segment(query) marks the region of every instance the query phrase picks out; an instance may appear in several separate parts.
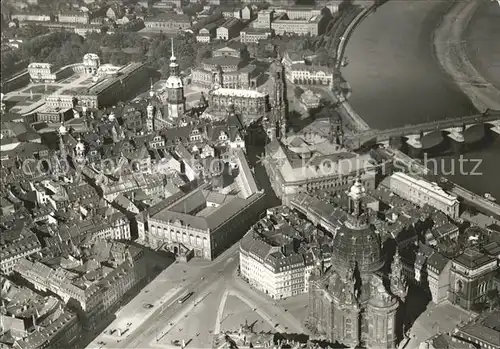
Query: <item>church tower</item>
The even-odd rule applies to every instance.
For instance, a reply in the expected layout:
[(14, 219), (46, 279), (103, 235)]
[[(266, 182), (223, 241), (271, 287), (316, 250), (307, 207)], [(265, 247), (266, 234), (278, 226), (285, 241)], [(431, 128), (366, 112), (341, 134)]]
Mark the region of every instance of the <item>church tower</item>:
[(172, 119), (176, 119), (182, 116), (185, 112), (185, 99), (182, 80), (180, 77), (179, 66), (176, 58), (174, 54), (174, 49), (173, 40), (172, 38), (171, 44), (171, 48), (172, 54), (170, 60), (170, 75), (167, 80), (166, 84), (168, 96), (167, 103), (168, 113), (168, 117)]
[(150, 101), (146, 109), (146, 125), (147, 131), (148, 133), (152, 133), (154, 130), (154, 107)]
[(277, 58), (271, 65), (270, 70), (272, 82), (274, 87), (271, 98), (271, 105), (272, 113), (278, 132), (278, 138), (286, 137), (287, 127), (287, 111), (286, 88), (286, 81), (284, 67), (281, 61), (281, 58), (278, 52)]
[(66, 147), (64, 143), (64, 137), (67, 135), (68, 131), (64, 124), (62, 123), (58, 130), (59, 136), (59, 149), (61, 158), (66, 159), (67, 156)]
[(330, 129), (329, 132), (329, 139), (331, 143), (336, 144), (343, 146), (344, 140), (344, 135), (342, 125), (342, 120), (340, 116), (336, 111), (332, 111), (332, 115), (329, 118)]
[(270, 119), (268, 116), (264, 116), (262, 123), (263, 128), (266, 133), (268, 141), (271, 142), (275, 140), (277, 136), (277, 124), (274, 119), (274, 114), (270, 114)]
[(75, 147), (75, 161), (77, 165), (81, 165), (84, 164), (85, 160), (85, 146), (81, 139), (82, 138), (78, 138), (78, 141)]

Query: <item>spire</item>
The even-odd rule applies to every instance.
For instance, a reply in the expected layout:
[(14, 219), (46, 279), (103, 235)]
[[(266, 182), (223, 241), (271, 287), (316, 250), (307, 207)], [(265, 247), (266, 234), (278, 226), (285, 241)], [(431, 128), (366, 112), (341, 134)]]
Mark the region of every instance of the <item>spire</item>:
[(407, 285), (405, 277), (403, 273), (403, 270), (401, 258), (399, 254), (399, 249), (396, 249), (395, 255), (391, 264), (391, 271), (390, 278), (391, 290), (393, 294), (394, 294), (401, 298), (403, 301), (407, 294)]
[(174, 54), (174, 45), (173, 38), (171, 38), (171, 59), (170, 57), (171, 62), (175, 62), (176, 60), (176, 58)]
[(155, 94), (153, 88), (153, 82), (151, 78), (150, 83), (150, 88), (149, 95), (151, 98), (155, 96), (153, 95)]
[(177, 76), (179, 75), (178, 69), (179, 65), (178, 66), (177, 60), (174, 54), (174, 50), (173, 37), (171, 40), (171, 51), (170, 66), (169, 64), (170, 70), (170, 75)]

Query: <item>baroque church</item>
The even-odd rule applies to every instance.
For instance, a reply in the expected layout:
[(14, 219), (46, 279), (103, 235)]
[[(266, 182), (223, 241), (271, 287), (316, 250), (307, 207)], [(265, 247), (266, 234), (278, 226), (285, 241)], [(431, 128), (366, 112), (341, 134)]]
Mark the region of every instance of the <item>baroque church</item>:
[[(230, 89), (210, 90), (207, 97), (202, 93), (198, 104), (189, 110), (186, 109), (186, 99), (184, 93), (184, 84), (180, 74), (178, 61), (174, 54), (174, 47), (172, 42), (172, 55), (170, 59), (170, 74), (161, 92), (157, 94), (151, 88), (149, 101), (146, 110), (146, 129), (148, 133), (170, 128), (184, 127), (204, 119), (203, 112), (214, 113), (215, 109), (225, 120), (230, 109), (235, 110), (241, 119), (242, 124), (246, 127), (255, 122), (261, 122), (268, 136), (271, 140), (286, 134), (287, 122), (286, 80), (284, 68), (279, 57), (271, 63), (269, 70), (270, 88), (262, 103), (267, 104), (259, 107), (252, 108), (253, 104), (260, 104), (260, 100), (251, 94), (247, 97), (239, 98), (237, 92), (245, 91), (257, 93), (257, 91), (249, 90)], [(224, 90), (221, 96), (218, 92)]]
[[(171, 54), (169, 67), (170, 73), (162, 92), (157, 97), (151, 85), (149, 104), (146, 109), (146, 126), (147, 132), (152, 132), (164, 129), (179, 126), (185, 121), (186, 112), (186, 99), (184, 95), (184, 85), (180, 73), (180, 68), (174, 53), (173, 38), (171, 44)], [(167, 108), (162, 108), (165, 104)]]
[(402, 263), (398, 253), (394, 257), (389, 275), (382, 270), (385, 262), (380, 238), (370, 223), (368, 212), (362, 201), (367, 192), (358, 179), (348, 192), (349, 200), (347, 220), (334, 235), (331, 266), (326, 271), (320, 259), (311, 275), (309, 291), (309, 313), (305, 323), (314, 334), (326, 337), (329, 341), (343, 344), (353, 348), (388, 349), (397, 347), (402, 335), (401, 318), (407, 292), (407, 286), (402, 271)]
[(128, 102), (105, 110), (89, 110), (84, 107), (75, 119), (61, 124), (59, 148), (62, 157), (71, 159), (74, 168), (90, 165), (99, 170), (104, 158), (118, 164), (128, 159), (149, 158), (154, 162), (161, 158), (164, 151), (175, 153), (181, 145), (190, 153), (201, 158), (220, 157), (233, 148), (245, 148), (245, 135), (249, 124), (262, 125), (269, 139), (278, 139), (285, 135), (287, 130), (287, 121), (286, 86), (284, 68), (279, 59), (271, 64), (268, 74), (271, 83), (266, 93), (268, 106), (267, 110), (260, 113), (258, 119), (248, 116), (248, 103), (242, 100), (234, 100), (230, 98), (220, 105), (221, 120), (211, 120), (202, 117), (203, 112), (210, 107), (210, 101), (202, 94), (198, 104), (186, 109), (186, 99), (184, 93), (184, 84), (180, 74), (178, 61), (175, 55), (172, 40), (172, 54), (170, 58), (170, 74), (161, 91), (150, 90), (148, 99)]

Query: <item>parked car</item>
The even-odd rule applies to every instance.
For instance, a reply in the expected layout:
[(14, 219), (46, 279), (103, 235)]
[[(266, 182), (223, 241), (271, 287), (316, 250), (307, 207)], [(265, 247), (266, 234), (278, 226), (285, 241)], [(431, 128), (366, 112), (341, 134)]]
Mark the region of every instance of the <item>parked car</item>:
[(153, 305), (148, 303), (147, 303), (143, 305), (144, 308), (149, 309), (153, 308)]

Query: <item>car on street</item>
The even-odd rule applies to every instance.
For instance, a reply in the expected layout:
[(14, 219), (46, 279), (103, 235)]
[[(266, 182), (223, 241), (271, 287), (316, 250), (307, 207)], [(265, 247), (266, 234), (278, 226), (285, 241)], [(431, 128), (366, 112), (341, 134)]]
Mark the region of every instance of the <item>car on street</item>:
[(153, 308), (153, 305), (148, 303), (145, 303), (143, 306), (144, 308), (149, 309)]

